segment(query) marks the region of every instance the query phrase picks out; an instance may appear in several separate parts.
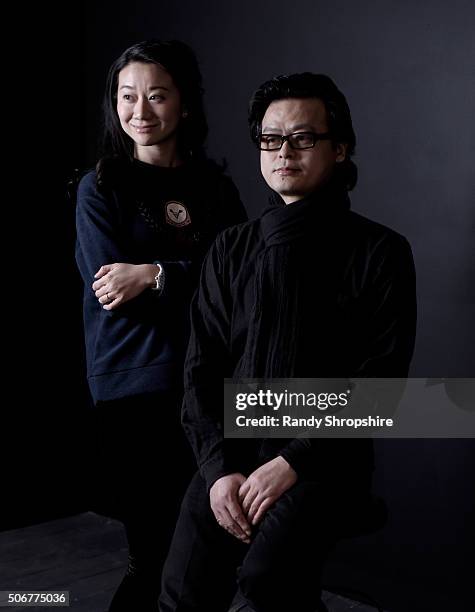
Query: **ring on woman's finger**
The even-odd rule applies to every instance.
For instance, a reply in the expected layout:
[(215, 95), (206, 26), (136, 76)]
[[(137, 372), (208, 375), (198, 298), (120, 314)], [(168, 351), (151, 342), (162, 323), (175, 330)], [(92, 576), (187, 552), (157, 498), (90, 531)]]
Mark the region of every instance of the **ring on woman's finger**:
[(106, 298), (109, 303), (110, 300), (109, 295), (107, 291), (106, 296)]

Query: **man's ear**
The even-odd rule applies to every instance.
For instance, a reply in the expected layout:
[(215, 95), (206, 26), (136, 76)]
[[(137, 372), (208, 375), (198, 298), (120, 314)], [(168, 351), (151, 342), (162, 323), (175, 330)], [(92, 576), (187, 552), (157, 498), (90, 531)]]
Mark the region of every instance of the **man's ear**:
[(347, 151), (348, 147), (347, 143), (337, 143), (336, 148), (336, 156), (335, 161), (338, 163), (343, 162), (346, 158)]

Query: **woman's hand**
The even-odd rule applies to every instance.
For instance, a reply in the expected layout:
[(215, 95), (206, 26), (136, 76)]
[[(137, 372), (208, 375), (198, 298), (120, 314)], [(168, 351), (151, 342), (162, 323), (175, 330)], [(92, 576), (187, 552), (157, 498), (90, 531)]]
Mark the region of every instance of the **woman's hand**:
[(95, 275), (95, 281), (92, 287), (99, 302), (105, 310), (112, 310), (134, 298), (145, 290), (146, 288), (153, 287), (155, 283), (154, 279), (159, 270), (158, 266), (154, 264), (140, 264), (140, 265), (121, 263), (115, 263), (102, 266)]

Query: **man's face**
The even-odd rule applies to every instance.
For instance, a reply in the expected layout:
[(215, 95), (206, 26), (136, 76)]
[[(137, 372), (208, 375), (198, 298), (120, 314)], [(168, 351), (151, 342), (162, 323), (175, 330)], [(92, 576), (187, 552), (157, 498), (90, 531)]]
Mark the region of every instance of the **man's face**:
[[(334, 145), (331, 140), (319, 140), (312, 149), (292, 149), (286, 140), (280, 150), (261, 151), (261, 172), (268, 185), (281, 196), (286, 204), (299, 200), (317, 189), (329, 179), (333, 172), (336, 163), (341, 162), (345, 159), (347, 144)], [(301, 99), (289, 98), (272, 102), (264, 115), (262, 123), (262, 134), (287, 135), (298, 132), (313, 132), (317, 134), (328, 132), (326, 110), (322, 100), (315, 98)]]

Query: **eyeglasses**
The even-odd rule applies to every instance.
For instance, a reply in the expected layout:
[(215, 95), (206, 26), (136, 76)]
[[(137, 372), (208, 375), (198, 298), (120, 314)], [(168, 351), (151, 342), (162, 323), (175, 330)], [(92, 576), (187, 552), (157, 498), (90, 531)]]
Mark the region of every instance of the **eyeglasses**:
[(261, 134), (258, 136), (257, 145), (260, 150), (267, 151), (280, 150), (286, 140), (289, 142), (289, 146), (293, 149), (306, 149), (313, 148), (319, 140), (327, 140), (331, 139), (331, 134), (328, 132), (323, 133), (305, 132), (297, 132), (285, 136), (274, 134)]

